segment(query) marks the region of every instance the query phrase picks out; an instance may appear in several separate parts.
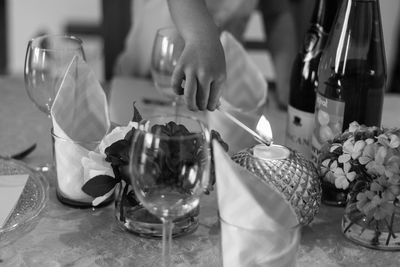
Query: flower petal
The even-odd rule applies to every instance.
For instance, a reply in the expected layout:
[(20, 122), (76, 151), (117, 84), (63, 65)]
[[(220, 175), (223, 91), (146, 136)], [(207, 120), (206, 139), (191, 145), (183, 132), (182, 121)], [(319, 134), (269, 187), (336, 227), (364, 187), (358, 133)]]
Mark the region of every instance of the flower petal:
[(338, 157), (338, 161), (339, 163), (343, 163), (348, 162), (351, 158), (350, 154), (343, 154)]
[(351, 182), (354, 181), (354, 180), (356, 176), (356, 172), (353, 171), (346, 174), (347, 179)]

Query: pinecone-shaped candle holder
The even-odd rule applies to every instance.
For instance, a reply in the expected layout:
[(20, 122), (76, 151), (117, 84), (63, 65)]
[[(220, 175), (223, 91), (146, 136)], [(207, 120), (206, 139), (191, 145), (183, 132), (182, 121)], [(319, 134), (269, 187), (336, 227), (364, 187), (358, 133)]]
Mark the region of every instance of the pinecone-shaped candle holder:
[(317, 171), (313, 164), (298, 153), (288, 148), (278, 145), (265, 146), (261, 144), (241, 151), (232, 156), (232, 160), (248, 170), (281, 193), (294, 209), (298, 217), (300, 224), (305, 225), (310, 223), (318, 212), (321, 202), (321, 186)]

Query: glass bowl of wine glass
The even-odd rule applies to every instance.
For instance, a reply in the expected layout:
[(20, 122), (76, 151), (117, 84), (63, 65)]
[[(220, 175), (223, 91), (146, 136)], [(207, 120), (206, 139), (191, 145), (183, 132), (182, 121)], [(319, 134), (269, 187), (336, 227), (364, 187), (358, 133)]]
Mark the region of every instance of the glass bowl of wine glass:
[(154, 41), (151, 58), (151, 72), (153, 81), (155, 86), (161, 94), (171, 99), (171, 103), (174, 107), (179, 100), (179, 96), (174, 91), (171, 85), (171, 77), (177, 63), (184, 47), (184, 41), (177, 30), (172, 27), (168, 27), (164, 28), (161, 28), (157, 30)]
[(74, 56), (79, 56), (85, 59), (82, 40), (74, 36), (66, 35), (43, 35), (32, 39), (28, 42), (25, 60), (24, 74), (25, 82), (25, 88), (30, 98), (41, 111), (50, 116), (50, 110), (59, 87), (66, 71)]

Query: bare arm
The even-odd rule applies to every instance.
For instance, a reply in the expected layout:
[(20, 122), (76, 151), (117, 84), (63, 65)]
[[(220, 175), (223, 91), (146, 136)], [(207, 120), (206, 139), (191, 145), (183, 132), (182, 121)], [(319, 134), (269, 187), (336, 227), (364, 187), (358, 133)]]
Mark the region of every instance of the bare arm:
[(186, 103), (189, 109), (194, 110), (213, 110), (216, 108), (226, 76), (226, 72), (225, 59), (223, 49), (219, 39), (219, 32), (206, 6), (204, 0), (168, 0), (169, 9), (175, 25), (185, 41), (185, 48), (174, 71), (171, 82), (174, 88), (177, 92), (181, 91), (180, 87), (183, 79), (185, 79), (185, 83), (184, 94)]

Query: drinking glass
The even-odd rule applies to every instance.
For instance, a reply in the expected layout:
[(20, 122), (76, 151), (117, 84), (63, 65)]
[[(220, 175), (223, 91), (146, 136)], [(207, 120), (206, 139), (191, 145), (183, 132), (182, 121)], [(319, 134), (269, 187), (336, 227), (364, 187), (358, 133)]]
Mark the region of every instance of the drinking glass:
[(50, 117), (50, 110), (65, 73), (74, 56), (85, 58), (82, 42), (78, 37), (66, 35), (43, 35), (32, 39), (28, 43), (25, 59), (24, 75), (25, 81), (25, 88), (30, 98), (37, 107), (48, 116)]
[[(36, 106), (50, 118), (50, 113), (53, 102), (68, 67), (74, 57), (79, 56), (85, 60), (85, 56), (82, 42), (78, 37), (67, 35), (43, 35), (31, 39), (28, 43), (26, 53), (24, 70), (25, 88), (29, 97)], [(47, 163), (43, 166), (37, 168), (42, 171), (47, 171), (51, 169), (53, 164)]]
[(167, 27), (165, 28), (158, 29), (154, 40), (151, 59), (151, 71), (153, 82), (160, 93), (168, 97), (171, 101), (172, 106), (177, 107), (179, 104), (180, 97), (174, 91), (171, 85), (171, 77), (177, 63), (184, 47), (184, 41), (177, 30), (172, 27)]
[(132, 186), (137, 198), (148, 211), (163, 221), (163, 260), (164, 266), (170, 266), (170, 250), (173, 224), (173, 220), (186, 214), (199, 206), (200, 196), (208, 184), (209, 178), (210, 156), (210, 135), (208, 130), (202, 122), (195, 118), (176, 114), (152, 117), (136, 131), (133, 136), (130, 157), (130, 175)]

